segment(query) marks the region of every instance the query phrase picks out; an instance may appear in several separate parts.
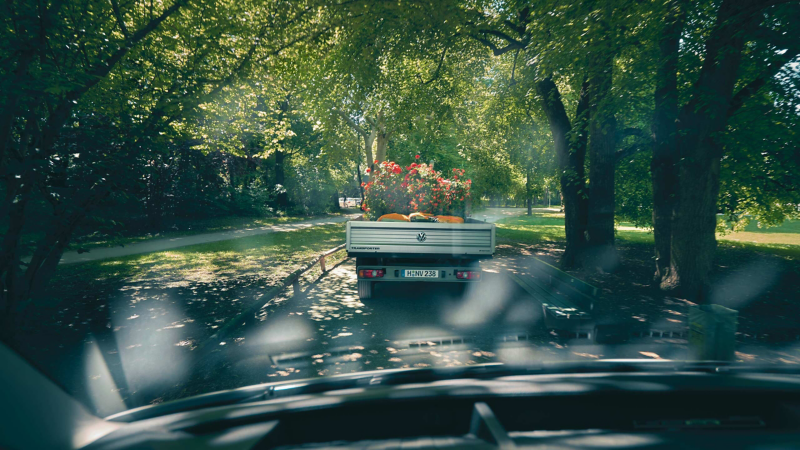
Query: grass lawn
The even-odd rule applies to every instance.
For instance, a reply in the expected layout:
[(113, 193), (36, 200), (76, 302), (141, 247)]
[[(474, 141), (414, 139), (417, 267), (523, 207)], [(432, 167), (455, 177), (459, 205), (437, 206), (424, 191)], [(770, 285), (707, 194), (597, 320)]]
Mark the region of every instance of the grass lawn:
[[(247, 237), (122, 258), (59, 266), (55, 277), (35, 302), (37, 310), (25, 318), (22, 334), (42, 354), (45, 361), (62, 345), (77, 344), (94, 336), (102, 340), (103, 336), (123, 330), (136, 330), (141, 335), (170, 330), (173, 345), (185, 345), (190, 349), (248, 306), (258, 301), (270, 287), (320, 253), (344, 242), (346, 226), (342, 223)], [(328, 260), (328, 268), (345, 257), (344, 252), (339, 252)], [(315, 279), (320, 273), (318, 265), (307, 273), (306, 279)]]
[(564, 217), (563, 213), (557, 213), (550, 209), (539, 208), (533, 210), (533, 215), (530, 216), (524, 215), (501, 219), (497, 223), (496, 237), (498, 241), (509, 241), (532, 244), (539, 243), (548, 243), (563, 242), (565, 238), (564, 227)]
[[(718, 235), (718, 245), (722, 248), (735, 248), (762, 252), (790, 258), (800, 258), (800, 221), (786, 221), (781, 226), (770, 228), (759, 228), (754, 221), (744, 231)], [(540, 208), (531, 216), (523, 215), (498, 221), (497, 240), (520, 242), (532, 244), (541, 243), (564, 243), (564, 221), (563, 214)], [(653, 244), (653, 236), (650, 230), (635, 227), (628, 223), (622, 223), (617, 226), (617, 239), (632, 244)]]
[(770, 228), (759, 228), (755, 221), (750, 223), (743, 231), (732, 233), (718, 237), (729, 245), (740, 246), (744, 248), (750, 247), (757, 248), (764, 250), (770, 249), (777, 254), (781, 254), (795, 258), (800, 257), (800, 221), (794, 221), (788, 220), (779, 226)]
[(164, 231), (156, 233), (148, 232), (133, 233), (126, 235), (119, 235), (115, 236), (104, 234), (96, 234), (77, 237), (73, 243), (73, 247), (90, 249), (92, 248), (121, 246), (156, 238), (170, 238), (205, 233), (263, 227), (306, 220), (321, 217), (332, 217), (340, 215), (341, 213), (313, 216), (290, 216), (265, 218), (251, 217), (240, 217), (234, 216), (185, 221), (181, 220), (172, 222), (164, 226)]
[(136, 255), (115, 259), (60, 266), (53, 282), (62, 292), (64, 287), (71, 288), (74, 282), (83, 285), (88, 281), (99, 284), (121, 280), (156, 285), (169, 285), (179, 282), (225, 281), (234, 278), (260, 278), (276, 276), (285, 271), (290, 272), (314, 255), (344, 242), (344, 223), (307, 228), (286, 232), (272, 233), (179, 248), (167, 251)]

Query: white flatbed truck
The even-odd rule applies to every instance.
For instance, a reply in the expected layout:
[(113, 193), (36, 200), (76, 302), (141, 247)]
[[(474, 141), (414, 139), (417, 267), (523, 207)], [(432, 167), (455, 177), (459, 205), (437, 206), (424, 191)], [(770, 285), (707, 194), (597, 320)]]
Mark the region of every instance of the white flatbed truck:
[(481, 259), (492, 258), (495, 250), (495, 225), (477, 220), (467, 219), (466, 223), (400, 222), (348, 221), (346, 229), (346, 249), (348, 256), (356, 258), (356, 268), (358, 279), (358, 294), (361, 299), (371, 298), (375, 282), (427, 282), (468, 283), (479, 282), (482, 277), (479, 263)]

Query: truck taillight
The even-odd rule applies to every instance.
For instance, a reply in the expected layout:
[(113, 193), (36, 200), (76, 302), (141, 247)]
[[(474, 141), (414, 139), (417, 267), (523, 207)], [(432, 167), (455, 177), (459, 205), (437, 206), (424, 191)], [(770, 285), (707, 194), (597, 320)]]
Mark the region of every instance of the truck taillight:
[(459, 279), (480, 279), (481, 273), (480, 271), (455, 271), (456, 278)]
[(386, 271), (382, 269), (362, 269), (358, 271), (358, 278), (375, 278), (384, 277)]

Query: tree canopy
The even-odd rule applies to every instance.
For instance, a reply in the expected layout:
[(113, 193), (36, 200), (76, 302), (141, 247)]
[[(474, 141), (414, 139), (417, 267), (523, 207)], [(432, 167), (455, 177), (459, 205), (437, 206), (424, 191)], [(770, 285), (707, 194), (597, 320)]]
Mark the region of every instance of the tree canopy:
[(520, 204), (558, 188), (566, 215), (567, 247), (563, 263), (616, 270), (614, 224), (624, 220), (655, 230), (655, 281), (665, 289), (680, 289), (700, 298), (713, 255), (719, 212), (729, 228), (754, 220), (767, 227), (798, 215), (800, 72), (800, 5), (795, 1), (722, 0), (604, 1), (436, 0), (389, 1), (90, 0), (10, 1), (0, 6), (0, 192), (3, 196), (0, 259), (3, 303), (9, 311), (22, 309), (78, 235), (137, 227), (159, 228), (165, 219), (237, 214), (264, 215), (320, 213), (336, 207), (339, 196), (358, 196), (369, 167), (386, 159), (409, 165), (417, 156), (438, 170), (463, 169), (472, 182), (473, 204), (508, 199)]

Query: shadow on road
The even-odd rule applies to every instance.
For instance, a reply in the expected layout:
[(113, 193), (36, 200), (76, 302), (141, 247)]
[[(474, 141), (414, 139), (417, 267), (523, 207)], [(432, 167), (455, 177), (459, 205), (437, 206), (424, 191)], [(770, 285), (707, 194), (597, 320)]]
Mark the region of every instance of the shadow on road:
[[(259, 299), (267, 289), (255, 280), (196, 283), (156, 288), (142, 284), (126, 284), (89, 315), (72, 316), (68, 308), (59, 319), (74, 331), (69, 334), (41, 330), (36, 342), (42, 343), (41, 363), (50, 366), (46, 371), (60, 375), (59, 382), (102, 416), (129, 408), (209, 392), (268, 382), (394, 368), (450, 367), (492, 362), (526, 365), (538, 364), (544, 361), (589, 360), (604, 358), (685, 358), (685, 343), (665, 339), (631, 342), (626, 345), (596, 345), (592, 341), (568, 338), (544, 327), (540, 301), (522, 290), (505, 274), (514, 269), (512, 261), (495, 261), (481, 282), (467, 286), (438, 283), (377, 283), (372, 300), (358, 299), (354, 263), (350, 259), (295, 295), (291, 288), (272, 300)], [(248, 305), (261, 301), (266, 304), (219, 340), (211, 337), (215, 330)], [(210, 343), (200, 351), (195, 351), (199, 339)], [(786, 348), (784, 355), (796, 353), (797, 348)], [(75, 310), (86, 311), (79, 305), (72, 305)]]

